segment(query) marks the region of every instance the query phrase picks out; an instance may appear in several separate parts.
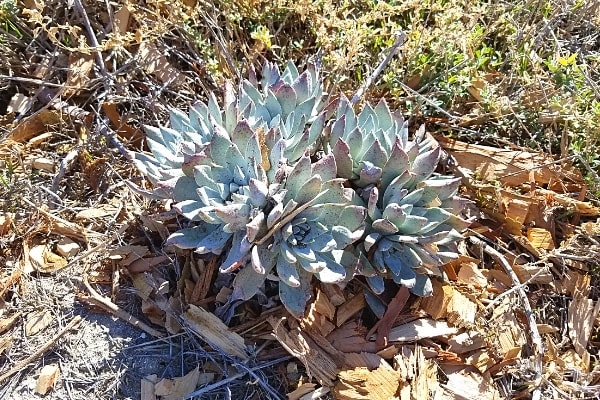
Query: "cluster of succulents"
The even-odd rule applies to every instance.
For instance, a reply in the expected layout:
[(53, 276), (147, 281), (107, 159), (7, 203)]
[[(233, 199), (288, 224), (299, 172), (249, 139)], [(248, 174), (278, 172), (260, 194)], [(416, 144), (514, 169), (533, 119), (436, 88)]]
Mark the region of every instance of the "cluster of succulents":
[(146, 127), (147, 141), (152, 154), (132, 153), (139, 170), (153, 183), (153, 190), (145, 195), (174, 201), (174, 209), (185, 218), (187, 226), (171, 235), (166, 243), (205, 254), (212, 253), (221, 257), (220, 272), (236, 272), (231, 300), (246, 300), (255, 295), (268, 277), (279, 280), (279, 298), (293, 315), (301, 316), (310, 297), (312, 277), (329, 284), (346, 282), (357, 274), (364, 275), (375, 292), (382, 292), (385, 278), (390, 278), (422, 297), (432, 292), (430, 275), (439, 275), (441, 265), (457, 257), (457, 243), (461, 238), (460, 232), (469, 224), (460, 215), (466, 201), (457, 195), (460, 180), (435, 173), (441, 154), (439, 143), (422, 129), (410, 140), (406, 121), (382, 100), (374, 108), (367, 103), (358, 115), (345, 97), (328, 102), (316, 67), (310, 66), (301, 74), (291, 61), (282, 73), (274, 64), (266, 63), (259, 81), (254, 71), (236, 89), (227, 83), (222, 108), (213, 93), (207, 103), (197, 102), (187, 115), (178, 110), (171, 110), (170, 127)]

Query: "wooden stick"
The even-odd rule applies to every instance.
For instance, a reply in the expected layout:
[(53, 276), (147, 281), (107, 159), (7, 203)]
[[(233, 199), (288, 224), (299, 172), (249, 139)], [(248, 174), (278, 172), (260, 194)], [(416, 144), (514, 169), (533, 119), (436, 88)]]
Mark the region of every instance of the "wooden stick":
[(524, 309), (524, 313), (527, 320), (530, 335), (530, 340), (534, 358), (535, 380), (533, 383), (535, 386), (532, 395), (532, 400), (537, 400), (541, 399), (541, 389), (540, 385), (543, 377), (542, 372), (544, 347), (537, 326), (530, 303), (524, 289), (519, 280), (516, 274), (507, 260), (503, 255), (477, 237), (472, 236), (468, 238), (474, 245), (478, 246), (485, 252), (498, 261), (509, 276), (520, 299)]
[(98, 293), (90, 284), (86, 273), (84, 271), (83, 282), (92, 297), (85, 299), (88, 301), (103, 308), (111, 313), (115, 316), (129, 323), (135, 327), (144, 331), (154, 337), (160, 338), (165, 336), (163, 333), (151, 327), (132, 315), (123, 310), (109, 299)]
[(61, 338), (70, 330), (76, 327), (82, 320), (82, 316), (75, 316), (71, 322), (62, 330), (57, 334), (50, 340), (32, 354), (17, 364), (8, 371), (1, 375), (0, 376), (0, 383), (2, 383), (7, 379), (13, 375), (19, 372), (23, 369), (30, 363), (40, 357), (52, 347), (56, 344), (57, 341)]
[[(243, 364), (237, 364), (238, 367), (242, 367), (244, 371), (229, 377), (210, 385), (208, 385), (200, 389), (186, 395), (183, 399), (189, 399), (209, 392), (232, 382), (248, 374), (252, 375), (260, 384), (262, 381), (254, 372), (267, 367), (278, 364), (293, 357), (290, 356), (285, 356), (275, 360), (269, 361), (255, 367), (249, 368)], [(278, 394), (272, 391), (265, 388), (271, 394), (272, 398), (277, 399), (281, 398)]]
[(388, 51), (388, 54), (375, 70), (373, 72), (363, 83), (354, 95), (350, 101), (350, 104), (355, 104), (364, 94), (367, 89), (371, 86), (374, 81), (380, 74), (385, 68), (390, 61), (397, 52), (398, 48), (405, 44), (408, 39), (406, 33), (402, 31), (400, 31), (395, 34), (396, 38), (394, 42)]

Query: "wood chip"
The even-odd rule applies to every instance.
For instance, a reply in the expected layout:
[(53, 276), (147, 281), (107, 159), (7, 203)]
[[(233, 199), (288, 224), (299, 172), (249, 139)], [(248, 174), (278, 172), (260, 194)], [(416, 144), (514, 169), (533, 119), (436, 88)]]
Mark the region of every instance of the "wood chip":
[(181, 85), (185, 81), (185, 77), (170, 63), (164, 53), (157, 48), (152, 42), (142, 42), (139, 48), (138, 54), (140, 58), (140, 62), (143, 67), (149, 74), (153, 74), (163, 83), (168, 83), (177, 86)]
[(52, 173), (54, 172), (56, 167), (56, 163), (52, 159), (39, 157), (41, 158), (35, 158), (32, 162), (32, 168), (39, 170), (42, 170), (47, 171)]
[(490, 345), (495, 344), (494, 350), (504, 358), (509, 354), (513, 354), (516, 348), (520, 348), (527, 342), (525, 332), (522, 326), (516, 318), (514, 310), (515, 306), (512, 299), (507, 296), (502, 300), (500, 304), (496, 305), (491, 316), (488, 321), (488, 328), (487, 332), (488, 342)]
[(27, 315), (25, 326), (25, 332), (27, 336), (35, 335), (46, 328), (53, 320), (52, 313), (48, 310), (41, 310), (39, 311), (33, 312)]
[(391, 331), (389, 337), (389, 342), (411, 342), (427, 338), (431, 338), (455, 334), (458, 332), (458, 328), (449, 326), (446, 321), (437, 321), (427, 318), (420, 319), (401, 325), (394, 327)]
[(238, 357), (244, 360), (249, 359), (246, 349), (243, 338), (238, 334), (231, 331), (228, 326), (223, 323), (217, 316), (197, 306), (190, 305), (188, 310), (183, 313), (183, 322), (199, 336), (214, 348), (222, 351), (229, 355)]
[(141, 394), (140, 399), (145, 400), (156, 400), (157, 398), (155, 391), (155, 385), (158, 381), (158, 375), (154, 374), (144, 377), (146, 378), (141, 379), (140, 384)]
[(582, 359), (586, 372), (589, 368), (590, 364), (590, 355), (587, 349), (588, 342), (590, 338), (594, 323), (600, 312), (600, 299), (595, 302), (589, 298), (591, 277), (588, 275), (582, 275), (578, 280), (573, 299), (569, 305), (568, 310), (568, 318), (569, 336), (577, 353)]
[(489, 182), (498, 181), (504, 186), (516, 187), (525, 184), (529, 184), (531, 171), (535, 182), (541, 185), (556, 181), (568, 181), (584, 184), (581, 175), (576, 169), (571, 170), (554, 163), (554, 159), (548, 154), (518, 150), (502, 149), (493, 147), (467, 143), (440, 136), (435, 136), (441, 145), (455, 158), (463, 170), (468, 170), (472, 176), (477, 176), (482, 180)]
[(396, 395), (400, 384), (399, 379), (401, 374), (393, 368), (383, 359), (377, 355), (366, 353), (351, 353), (346, 355), (345, 359), (352, 367), (344, 369), (339, 372), (339, 379), (333, 390), (336, 399), (345, 400), (378, 400), (399, 399)]
[(14, 337), (8, 335), (6, 336), (0, 337), (0, 355), (1, 355), (11, 347), (14, 341)]
[(447, 314), (448, 305), (452, 299), (454, 291), (453, 287), (450, 285), (445, 285), (436, 280), (432, 280), (433, 292), (433, 296), (422, 298), (420, 304), (422, 309), (435, 320), (445, 318)]
[(336, 326), (340, 326), (350, 319), (354, 315), (360, 311), (365, 307), (365, 302), (363, 294), (360, 292), (340, 306), (338, 307), (336, 319)]
[(184, 376), (171, 379), (162, 379), (154, 385), (154, 392), (156, 396), (161, 396), (162, 400), (181, 400), (188, 394), (195, 390), (200, 376), (199, 367), (197, 367)]
[(150, 254), (148, 247), (143, 245), (125, 245), (114, 249), (109, 252), (109, 258), (115, 260), (121, 260), (119, 263), (124, 266), (126, 266), (130, 264), (134, 261), (143, 257)]
[(113, 28), (116, 33), (124, 34), (128, 32), (130, 22), (131, 14), (127, 6), (120, 6), (114, 14), (114, 23)]
[(473, 367), (468, 367), (446, 364), (439, 365), (448, 381), (442, 387), (447, 391), (450, 396), (448, 399), (467, 399), (490, 400), (499, 400), (500, 396), (496, 388), (492, 379), (487, 375), (483, 375)]
[(473, 366), (479, 370), (479, 372), (484, 373), (496, 364), (496, 360), (491, 357), (487, 349), (480, 349), (470, 354), (468, 357), (466, 357), (464, 361), (465, 363)]
[(532, 246), (538, 249), (551, 250), (555, 248), (551, 232), (545, 229), (535, 227), (537, 228), (527, 228), (527, 237), (530, 242)]
[(58, 243), (56, 247), (57, 253), (63, 257), (68, 259), (73, 257), (77, 255), (81, 249), (80, 245), (76, 242), (67, 237), (63, 237)]
[(79, 212), (75, 215), (75, 219), (79, 221), (92, 221), (98, 218), (102, 218), (114, 215), (119, 210), (113, 206), (105, 205), (105, 206), (89, 208)]
[(338, 364), (334, 360), (330, 354), (322, 349), (309, 335), (298, 327), (289, 330), (286, 326), (284, 318), (279, 318), (269, 317), (268, 321), (273, 328), (273, 334), (280, 344), (291, 354), (300, 360), (304, 365), (310, 378), (314, 377), (319, 383), (325, 386), (332, 386), (338, 371)]
[(40, 134), (45, 133), (53, 125), (60, 124), (62, 118), (61, 113), (55, 110), (43, 109), (33, 114), (29, 117), (23, 120), (13, 129), (7, 139), (17, 142), (24, 142)]
[(131, 273), (130, 277), (139, 297), (143, 300), (148, 300), (151, 295), (155, 289), (152, 283), (152, 278), (149, 274), (143, 273)]
[(554, 278), (548, 266), (540, 263), (527, 263), (523, 264), (515, 263), (512, 266), (516, 275), (521, 283), (528, 282), (528, 283), (545, 284), (549, 284), (553, 282)]
[(65, 83), (65, 90), (64, 92), (65, 96), (72, 96), (79, 93), (83, 88), (87, 87), (90, 80), (90, 74), (95, 63), (93, 56), (89, 54), (78, 53), (69, 53), (69, 66), (67, 74), (67, 79)]
[[(196, 275), (197, 277), (189, 299), (188, 300), (188, 304), (193, 304), (195, 305), (206, 298), (212, 286), (214, 273), (217, 266), (217, 258), (213, 257), (207, 264), (204, 260), (191, 258), (189, 262), (190, 272), (192, 276)], [(218, 301), (225, 304), (231, 291), (224, 297), (219, 297)], [(221, 294), (220, 290), (219, 294)]]
[(400, 381), (406, 383), (400, 387), (400, 399), (427, 399), (431, 398), (430, 393), (440, 392), (439, 384), (437, 380), (437, 365), (431, 360), (426, 360), (422, 347), (418, 345), (403, 345), (399, 354), (394, 357), (396, 368), (400, 374)]
[(166, 240), (169, 235), (168, 229), (162, 221), (153, 216), (149, 216), (144, 214), (139, 215), (140, 220), (147, 229), (152, 232), (158, 233), (163, 240)]
[(8, 237), (7, 236), (13, 225), (14, 217), (14, 213), (6, 213), (0, 212), (0, 236), (4, 237)]
[(359, 324), (357, 320), (352, 320), (332, 331), (327, 337), (331, 344), (338, 350), (346, 353), (362, 351), (376, 353), (379, 348), (374, 342), (368, 342), (365, 338), (367, 332), (365, 328)]
[(330, 320), (334, 320), (335, 312), (336, 311), (335, 306), (331, 303), (329, 299), (321, 290), (317, 290), (317, 294), (315, 300), (310, 306), (314, 305), (316, 311)]
[(33, 269), (39, 272), (46, 273), (54, 273), (65, 267), (69, 263), (66, 259), (51, 251), (51, 250), (47, 244), (37, 244), (30, 248), (28, 252), (28, 260)]
[[(474, 323), (477, 311), (477, 305), (476, 303), (449, 284), (445, 284), (433, 281), (433, 296), (422, 299), (421, 304), (422, 309), (436, 320), (445, 318), (454, 325), (461, 325), (467, 323)], [(466, 268), (469, 269), (468, 265)]]
[(551, 196), (553, 201), (558, 204), (582, 215), (589, 216), (596, 216), (600, 215), (600, 207), (595, 207), (592, 203), (575, 199), (566, 194), (557, 193), (551, 190), (543, 189), (539, 189), (534, 190), (536, 195), (545, 196)]
[(120, 137), (125, 139), (135, 148), (141, 148), (145, 136), (141, 130), (135, 128), (127, 123), (127, 119), (121, 117), (118, 108), (119, 104), (110, 102), (103, 102), (102, 106), (102, 110), (106, 115), (108, 117), (112, 127)]
[(454, 336), (447, 341), (449, 346), (448, 350), (457, 354), (461, 354), (473, 351), (481, 348), (486, 345), (483, 335), (478, 332), (474, 331), (466, 331)]
[(50, 364), (52, 365), (47, 365), (42, 368), (40, 375), (37, 380), (36, 385), (35, 391), (37, 394), (44, 395), (48, 393), (55, 385), (59, 377), (59, 367), (55, 364)]
[(346, 300), (343, 290), (336, 284), (321, 283), (321, 288), (333, 306), (337, 307), (343, 304)]
[(159, 265), (168, 263), (170, 261), (169, 257), (165, 255), (160, 256), (140, 258), (132, 262), (127, 266), (127, 270), (131, 272), (142, 272), (151, 271), (155, 267)]
[(12, 328), (12, 327), (18, 320), (22, 314), (22, 312), (16, 312), (16, 313), (12, 315), (9, 317), (0, 319), (0, 334), (2, 334)]
[(452, 297), (448, 305), (447, 314), (447, 320), (452, 324), (459, 326), (469, 325), (475, 322), (477, 310), (477, 304), (464, 294), (457, 290), (454, 290)]
[(488, 283), (487, 278), (483, 274), (475, 262), (468, 262), (466, 263), (462, 263), (458, 272), (457, 277), (458, 280), (465, 283), (473, 286), (477, 288), (485, 288)]
[(311, 383), (305, 382), (298, 386), (296, 389), (289, 393), (287, 395), (288, 400), (299, 400), (305, 395), (314, 391), (316, 386), (316, 384), (315, 383)]
[(537, 324), (538, 330), (541, 335), (545, 334), (556, 333), (560, 331), (560, 330), (558, 327), (546, 324)]

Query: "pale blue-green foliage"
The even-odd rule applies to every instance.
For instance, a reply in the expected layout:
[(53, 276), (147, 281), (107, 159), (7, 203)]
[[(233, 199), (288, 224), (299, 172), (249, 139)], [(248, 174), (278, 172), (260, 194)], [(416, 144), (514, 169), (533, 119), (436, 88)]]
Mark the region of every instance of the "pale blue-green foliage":
[(202, 253), (224, 254), (220, 268), (221, 272), (237, 271), (230, 301), (246, 300), (255, 295), (269, 275), (276, 273), (279, 279), (279, 296), (292, 315), (301, 316), (310, 297), (312, 276), (326, 283), (344, 283), (358, 273), (365, 275), (375, 292), (383, 291), (383, 278), (390, 278), (419, 295), (431, 294), (430, 274), (440, 274), (439, 265), (457, 257), (457, 242), (467, 223), (458, 215), (467, 201), (457, 196), (459, 180), (435, 174), (441, 151), (435, 139), (421, 129), (410, 141), (407, 123), (382, 100), (374, 108), (367, 103), (358, 115), (343, 95), (333, 110), (325, 106), (326, 96), (317, 70), (311, 65), (302, 73), (290, 62), (282, 73), (275, 65), (266, 63), (258, 80), (254, 71), (236, 88), (226, 83), (222, 107), (213, 93), (206, 103), (198, 102), (186, 114), (178, 110), (171, 110), (170, 127), (146, 127), (148, 146), (153, 154), (135, 153), (133, 157), (140, 171), (148, 177), (155, 188), (151, 192), (136, 188), (139, 192), (154, 198), (173, 199), (175, 211), (191, 222), (167, 239), (168, 244)]
[[(233, 298), (248, 299), (255, 294), (258, 287), (249, 288), (246, 282), (258, 280), (257, 275), (263, 276), (275, 268), (280, 279), (279, 292), (282, 300), (290, 312), (296, 315), (301, 315), (305, 308), (310, 279), (313, 274), (322, 282), (331, 283), (339, 283), (354, 275), (352, 268), (353, 256), (346, 251), (348, 246), (363, 236), (366, 210), (363, 206), (353, 204), (355, 195), (352, 190), (344, 187), (344, 180), (336, 178), (335, 160), (330, 154), (313, 164), (308, 156), (303, 156), (296, 164), (287, 177), (286, 191), (281, 200), (265, 217), (267, 225), (262, 225), (266, 232), (255, 236), (261, 238), (252, 249), (250, 258), (252, 269), (239, 274), (234, 282)], [(261, 253), (275, 255), (270, 257), (261, 257)]]
[(166, 240), (168, 244), (202, 253), (226, 254), (219, 270), (223, 272), (233, 271), (246, 264), (252, 265), (240, 272), (235, 282), (233, 300), (237, 298), (247, 299), (255, 294), (270, 271), (275, 268), (281, 280), (280, 293), (285, 306), (297, 316), (305, 308), (311, 275), (327, 282), (341, 282), (354, 273), (341, 263), (346, 248), (363, 235), (366, 211), (352, 190), (344, 187), (344, 180), (338, 178), (335, 160), (332, 155), (320, 157), (317, 162), (312, 161), (325, 121), (325, 115), (321, 113), (324, 92), (316, 70), (313, 66), (300, 74), (292, 63), (281, 73), (274, 65), (266, 64), (259, 83), (255, 78), (242, 82), (237, 91), (227, 83), (222, 108), (215, 97), (212, 93), (207, 103), (197, 102), (187, 115), (178, 110), (171, 110), (170, 127), (146, 127), (148, 145), (153, 156), (137, 153), (133, 155), (140, 170), (149, 177), (154, 186), (153, 197), (174, 199), (173, 209), (192, 222), (191, 226), (177, 231)]
[(367, 103), (358, 116), (347, 99), (343, 96), (339, 102), (334, 119), (328, 123), (329, 147), (338, 164), (338, 175), (349, 180), (357, 190), (368, 209), (368, 229), (364, 241), (356, 246), (364, 274), (374, 291), (381, 292), (384, 287), (383, 277), (388, 276), (398, 283), (408, 287), (413, 293), (423, 296), (431, 294), (432, 290), (429, 274), (442, 275), (439, 266), (459, 256), (456, 242), (462, 238), (459, 232), (468, 226), (467, 222), (458, 216), (467, 202), (457, 196), (460, 179), (440, 176), (434, 173), (441, 156), (441, 150), (436, 140), (422, 128), (417, 131), (413, 140), (409, 140), (408, 125), (401, 115), (391, 112), (385, 101), (381, 100), (374, 108)]

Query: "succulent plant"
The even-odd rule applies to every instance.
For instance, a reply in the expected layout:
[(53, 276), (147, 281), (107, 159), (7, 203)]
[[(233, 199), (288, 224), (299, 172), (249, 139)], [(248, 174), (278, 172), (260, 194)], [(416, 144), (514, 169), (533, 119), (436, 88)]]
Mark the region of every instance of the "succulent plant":
[(458, 257), (456, 242), (462, 238), (460, 232), (470, 224), (459, 216), (467, 201), (457, 196), (460, 178), (445, 177), (434, 173), (441, 156), (441, 149), (436, 140), (421, 127), (415, 135), (414, 140), (409, 140), (408, 125), (401, 115), (392, 113), (383, 98), (374, 108), (368, 102), (357, 116), (346, 98), (340, 97), (335, 119), (328, 124), (330, 149), (338, 164), (338, 174), (350, 181), (367, 205), (369, 219), (367, 236), (358, 247), (362, 270), (375, 292), (383, 291), (383, 277), (390, 276), (397, 283), (406, 286), (414, 293), (421, 296), (430, 295), (432, 290), (429, 274), (440, 275), (439, 266)]
[(207, 103), (196, 103), (187, 115), (177, 109), (170, 112), (170, 127), (146, 127), (148, 145), (152, 154), (134, 153), (133, 157), (140, 171), (146, 175), (154, 186), (152, 191), (136, 190), (150, 197), (174, 200), (174, 209), (187, 220), (186, 225), (167, 239), (168, 244), (202, 253), (223, 254), (220, 272), (236, 272), (230, 302), (249, 299), (257, 293), (268, 277), (279, 280), (279, 297), (294, 316), (301, 316), (310, 293), (312, 276), (323, 282), (342, 283), (358, 273), (365, 275), (375, 292), (383, 291), (383, 278), (390, 278), (421, 296), (432, 292), (428, 274), (440, 274), (439, 265), (458, 256), (456, 243), (461, 237), (460, 232), (468, 223), (458, 215), (467, 201), (457, 196), (459, 180), (435, 174), (441, 151), (435, 139), (421, 129), (410, 141), (407, 124), (400, 114), (392, 113), (383, 99), (374, 108), (367, 103), (358, 115), (345, 97), (325, 108), (323, 88), (316, 69), (310, 65), (301, 75), (291, 62), (281, 74), (275, 65), (266, 63), (259, 81), (254, 70), (236, 91), (231, 84), (225, 84), (223, 107), (212, 93)]
[(324, 118), (317, 115), (322, 104), (323, 90), (316, 69), (311, 66), (301, 74), (291, 62), (281, 75), (276, 66), (268, 63), (264, 66), (260, 85), (254, 78), (241, 84), (237, 94), (229, 83), (225, 85), (224, 108), (219, 107), (216, 96), (211, 93), (207, 104), (198, 101), (187, 115), (175, 109), (170, 112), (171, 127), (146, 127), (147, 141), (153, 157), (140, 153), (132, 153), (138, 167), (156, 187), (152, 193), (144, 193), (157, 198), (172, 198), (176, 202), (174, 209), (192, 221), (202, 221), (215, 226), (208, 227), (203, 224), (178, 232), (171, 238), (171, 242), (182, 247), (194, 247), (200, 252), (219, 252), (231, 235), (243, 231), (248, 223), (255, 218), (260, 218), (261, 209), (267, 206), (267, 197), (280, 190), (286, 167), (298, 160), (307, 149), (314, 145), (324, 123)]
[(352, 203), (357, 201), (354, 191), (343, 186), (344, 180), (336, 177), (335, 159), (329, 154), (313, 164), (306, 154), (295, 165), (286, 178), (285, 189), (272, 198), (274, 202), (271, 211), (265, 216), (266, 224), (249, 224), (248, 229), (251, 234), (250, 241), (256, 244), (252, 247), (250, 261), (253, 269), (247, 268), (238, 274), (234, 283), (234, 291), (232, 301), (240, 299), (246, 300), (253, 296), (258, 288), (256, 284), (251, 285), (247, 283), (264, 280), (264, 275), (275, 268), (280, 281), (279, 288), (280, 298), (292, 314), (300, 317), (304, 311), (310, 288), (310, 279), (313, 274), (322, 282), (331, 283), (339, 283), (354, 275), (354, 271), (347, 260), (352, 260), (345, 250), (349, 245), (363, 236), (366, 210), (363, 206)]

